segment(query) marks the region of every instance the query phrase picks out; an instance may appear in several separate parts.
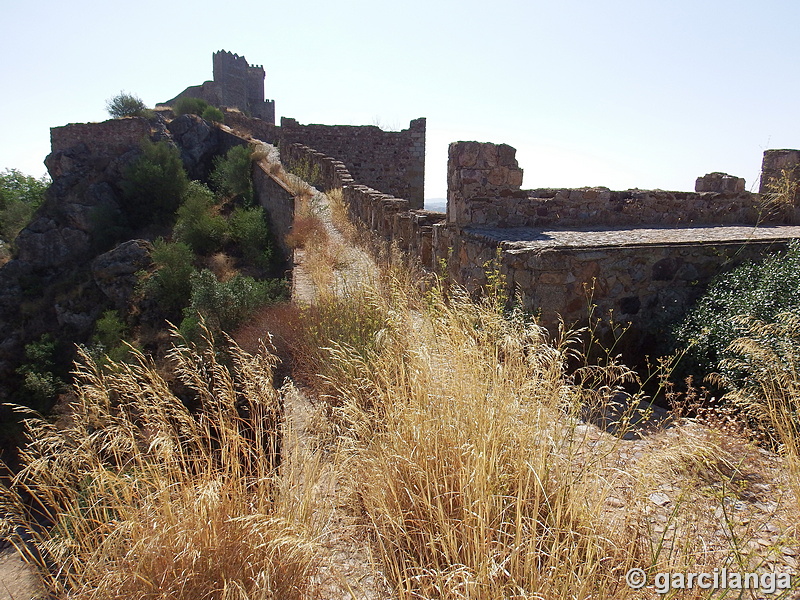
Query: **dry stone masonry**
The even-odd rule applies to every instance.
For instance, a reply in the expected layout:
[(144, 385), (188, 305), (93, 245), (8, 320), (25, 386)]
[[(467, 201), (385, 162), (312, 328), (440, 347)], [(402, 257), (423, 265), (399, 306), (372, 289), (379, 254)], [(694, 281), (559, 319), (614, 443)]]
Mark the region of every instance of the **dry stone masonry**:
[[(744, 261), (785, 248), (788, 240), (800, 237), (800, 216), (795, 203), (776, 211), (769, 196), (746, 192), (744, 179), (714, 172), (698, 179), (695, 193), (639, 189), (616, 191), (604, 188), (522, 190), (522, 174), (512, 147), (500, 143), (456, 142), (449, 147), (447, 215), (416, 209), (408, 200), (380, 192), (362, 182), (335, 157), (296, 143), (282, 148), (286, 156), (318, 165), (326, 187), (342, 187), (353, 218), (414, 256), (426, 267), (435, 271), (445, 262), (451, 278), (475, 293), (487, 283), (486, 272), (493, 264), (504, 274), (509, 293), (520, 298), (526, 308), (539, 314), (542, 323), (554, 329), (561, 318), (569, 325), (584, 325), (591, 314), (604, 318), (607, 332), (612, 321), (630, 326), (627, 351), (639, 355), (652, 349), (653, 341), (694, 302), (715, 275)], [(765, 153), (765, 178), (770, 177), (768, 169), (795, 167), (800, 163), (800, 154)]]
[(359, 182), (389, 194), (409, 200), (412, 208), (422, 208), (424, 201), (424, 173), (426, 118), (412, 120), (408, 129), (397, 131), (383, 131), (375, 126), (351, 126), (301, 125), (294, 119), (282, 118), (280, 137), (283, 144), (300, 143), (342, 161)]

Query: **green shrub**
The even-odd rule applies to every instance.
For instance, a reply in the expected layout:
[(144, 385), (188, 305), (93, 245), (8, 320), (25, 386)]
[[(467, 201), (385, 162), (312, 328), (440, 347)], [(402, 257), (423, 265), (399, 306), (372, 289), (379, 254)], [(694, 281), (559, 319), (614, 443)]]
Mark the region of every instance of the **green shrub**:
[(106, 101), (106, 108), (111, 117), (118, 118), (136, 116), (148, 118), (152, 118), (154, 114), (152, 110), (148, 109), (144, 102), (136, 95), (127, 93), (123, 91), (116, 96)]
[[(206, 269), (193, 273), (191, 277), (191, 304), (184, 312), (185, 317), (193, 322), (201, 315), (212, 329), (227, 331), (233, 331), (260, 307), (286, 299), (287, 293), (285, 281), (276, 279), (259, 281), (249, 277), (237, 275), (225, 282), (220, 282), (211, 271)], [(191, 329), (191, 322), (185, 322), (181, 328)]]
[(303, 159), (294, 163), (289, 166), (289, 172), (295, 175), (310, 185), (315, 187), (319, 187), (323, 183), (321, 171), (319, 165), (307, 159)]
[(224, 123), (224, 115), (222, 111), (218, 108), (210, 105), (204, 109), (200, 115), (202, 119), (212, 122)]
[(145, 225), (154, 222), (159, 222), (172, 217), (188, 189), (189, 181), (183, 166), (178, 148), (165, 141), (154, 143), (146, 139), (142, 143), (142, 153), (126, 170), (121, 185), (125, 198), (125, 208), (133, 226)]
[(0, 238), (8, 241), (13, 240), (16, 236), (30, 221), (37, 208), (43, 203), (46, 191), (50, 184), (50, 180), (45, 176), (39, 179), (26, 175), (15, 169), (6, 169), (0, 175)]
[(26, 360), (17, 370), (18, 374), (23, 375), (24, 379), (21, 391), (23, 404), (40, 411), (49, 408), (64, 385), (63, 381), (55, 375), (58, 344), (57, 340), (50, 334), (43, 334), (37, 341), (31, 342), (25, 346), (25, 354)]
[(183, 97), (178, 99), (173, 107), (173, 110), (176, 116), (187, 114), (201, 115), (209, 106), (208, 102), (199, 98), (187, 97)]
[(130, 349), (124, 343), (127, 331), (127, 326), (121, 319), (117, 311), (107, 309), (95, 323), (90, 354), (101, 364), (105, 362), (105, 356), (116, 362), (122, 361), (129, 355)]
[[(720, 362), (732, 356), (728, 348), (731, 342), (745, 334), (748, 325), (747, 318), (754, 318), (767, 323), (772, 323), (780, 313), (790, 312), (800, 314), (800, 242), (793, 241), (784, 255), (769, 256), (759, 263), (748, 262), (714, 280), (705, 293), (674, 331), (674, 337), (677, 345), (688, 349), (686, 358), (688, 370), (701, 375), (717, 370)], [(735, 374), (727, 373), (735, 379)]]
[(108, 249), (116, 243), (131, 237), (131, 229), (125, 217), (117, 207), (101, 204), (92, 208), (89, 213), (89, 220), (91, 227), (93, 249), (97, 252), (102, 252)]
[(213, 187), (220, 193), (242, 201), (246, 206), (253, 203), (253, 195), (251, 169), (251, 160), (252, 150), (246, 146), (234, 146), (223, 156), (216, 157), (214, 161), (214, 169), (211, 174), (210, 179)]
[(226, 236), (228, 227), (225, 220), (222, 216), (213, 213), (214, 196), (210, 189), (202, 183), (194, 181), (190, 183), (182, 204), (177, 212), (177, 219), (174, 231), (176, 239), (189, 245), (195, 253), (206, 254), (218, 250), (221, 246)]
[(264, 211), (262, 207), (248, 208), (237, 207), (231, 215), (229, 221), (232, 237), (240, 244), (245, 260), (263, 269), (269, 268), (273, 257), (273, 246), (269, 228)]
[(152, 258), (158, 270), (144, 283), (145, 292), (157, 301), (164, 312), (171, 318), (175, 318), (180, 315), (180, 311), (187, 305), (192, 292), (191, 276), (195, 271), (193, 264), (194, 256), (191, 249), (187, 244), (180, 242), (169, 243), (160, 238), (154, 242)]

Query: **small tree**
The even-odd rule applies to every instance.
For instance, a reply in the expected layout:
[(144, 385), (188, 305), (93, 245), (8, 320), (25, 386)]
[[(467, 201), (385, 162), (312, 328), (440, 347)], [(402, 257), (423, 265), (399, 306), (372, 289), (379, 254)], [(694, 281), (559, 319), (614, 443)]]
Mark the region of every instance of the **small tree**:
[(188, 304), (192, 291), (191, 277), (195, 270), (192, 263), (194, 258), (191, 248), (186, 244), (181, 242), (169, 243), (160, 238), (153, 243), (154, 249), (151, 256), (158, 269), (144, 284), (145, 291), (157, 301), (164, 312), (171, 318), (179, 315), (181, 310)]
[(51, 181), (46, 177), (39, 179), (26, 175), (15, 169), (7, 169), (0, 174), (0, 238), (10, 242), (30, 220), (34, 212), (43, 202), (45, 193)]
[(248, 209), (237, 207), (231, 215), (230, 219), (231, 235), (240, 244), (244, 258), (262, 269), (266, 269), (270, 266), (273, 254), (273, 246), (268, 224), (262, 206)]
[(237, 275), (225, 282), (220, 282), (211, 271), (205, 269), (191, 273), (191, 302), (183, 312), (187, 320), (186, 331), (190, 333), (197, 321), (197, 315), (202, 315), (213, 330), (232, 331), (248, 318), (259, 308), (265, 305), (285, 300), (287, 296), (286, 281), (277, 279), (258, 280), (245, 276)]
[(182, 205), (177, 212), (178, 216), (174, 231), (175, 236), (178, 240), (187, 243), (197, 254), (207, 254), (216, 250), (221, 246), (226, 235), (228, 227), (224, 218), (213, 212), (214, 196), (210, 189), (202, 183), (194, 181), (190, 183)]
[(172, 217), (179, 206), (189, 186), (189, 180), (185, 172), (178, 148), (166, 141), (155, 143), (144, 139), (142, 146), (142, 154), (126, 171), (121, 186), (125, 196), (125, 209), (132, 221), (131, 225), (138, 226)]
[(138, 116), (150, 118), (152, 113), (138, 96), (123, 91), (116, 96), (108, 100), (106, 106), (108, 113), (114, 118), (119, 118), (133, 116)]
[(218, 108), (210, 105), (204, 109), (201, 114), (201, 118), (207, 121), (212, 122), (224, 123), (224, 115), (222, 111)]
[(213, 187), (219, 192), (234, 198), (240, 198), (246, 206), (252, 204), (253, 198), (251, 171), (251, 161), (252, 149), (246, 146), (233, 146), (225, 156), (219, 156), (214, 159), (214, 169), (210, 177)]

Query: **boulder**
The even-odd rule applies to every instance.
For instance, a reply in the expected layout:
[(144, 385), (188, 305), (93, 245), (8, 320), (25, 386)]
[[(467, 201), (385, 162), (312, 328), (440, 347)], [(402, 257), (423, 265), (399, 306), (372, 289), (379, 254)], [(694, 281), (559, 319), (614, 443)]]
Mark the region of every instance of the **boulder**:
[(190, 179), (205, 180), (212, 169), (214, 156), (219, 153), (220, 138), (218, 129), (197, 116), (186, 114), (178, 117), (170, 122), (167, 126), (174, 139), (181, 151), (181, 157)]
[(125, 308), (135, 289), (137, 282), (136, 272), (149, 268), (152, 264), (150, 254), (152, 250), (152, 246), (147, 240), (133, 239), (120, 244), (111, 250), (96, 257), (91, 264), (92, 277), (101, 291), (121, 309)]

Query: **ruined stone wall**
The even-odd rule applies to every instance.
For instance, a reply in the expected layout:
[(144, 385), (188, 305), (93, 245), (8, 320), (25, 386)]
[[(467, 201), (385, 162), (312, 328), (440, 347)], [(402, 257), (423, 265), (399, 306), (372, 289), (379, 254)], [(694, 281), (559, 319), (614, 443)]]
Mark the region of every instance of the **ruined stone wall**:
[[(522, 174), (514, 157), (515, 150), (509, 146), (471, 142), (451, 143), (448, 174), (448, 222), (459, 227), (479, 226), (494, 227), (544, 227), (575, 228), (605, 226), (610, 227), (673, 226), (738, 224), (800, 223), (800, 211), (795, 207), (778, 206), (762, 195), (742, 191), (743, 180), (726, 176), (733, 184), (728, 192), (679, 192), (656, 190), (639, 190), (613, 191), (604, 187), (572, 189), (545, 189), (521, 190)], [(770, 158), (770, 165), (791, 162), (791, 158), (784, 154)]]
[(712, 238), (702, 239), (702, 235), (687, 235), (685, 239), (675, 239), (668, 234), (669, 230), (616, 230), (605, 235), (605, 244), (591, 232), (565, 232), (562, 240), (553, 232), (546, 232), (540, 239), (516, 237), (500, 230), (473, 228), (456, 231), (449, 227), (448, 245), (451, 249), (448, 264), (450, 275), (472, 293), (487, 285), (487, 270), (496, 268), (504, 276), (508, 293), (521, 299), (524, 307), (540, 317), (542, 324), (556, 332), (560, 319), (569, 326), (586, 326), (591, 313), (606, 320), (602, 331), (607, 333), (611, 319), (619, 325), (632, 324), (632, 338), (628, 341), (638, 352), (649, 348), (648, 339), (665, 334), (669, 326), (689, 309), (714, 277), (746, 260), (757, 259), (766, 253), (785, 250), (788, 239), (800, 235), (800, 227), (794, 226), (790, 231), (765, 229), (761, 237), (753, 237), (748, 227), (727, 229)]
[(281, 160), (286, 164), (304, 162), (317, 168), (320, 175), (319, 181), (315, 182), (319, 189), (341, 188), (352, 220), (415, 257), (427, 268), (434, 269), (438, 259), (447, 255), (447, 246), (436, 246), (434, 234), (436, 224), (444, 223), (445, 214), (411, 208), (412, 204), (409, 200), (390, 195), (358, 182), (342, 161), (301, 144), (286, 144), (281, 146)]
[(63, 126), (51, 128), (51, 152), (56, 153), (81, 146), (89, 153), (95, 155), (115, 155), (133, 146), (137, 146), (144, 138), (148, 138), (151, 133), (151, 126), (147, 119), (138, 117), (131, 117), (122, 119), (114, 119), (99, 123), (92, 123), (70, 124)]
[(301, 125), (294, 119), (282, 118), (280, 136), (282, 144), (299, 143), (342, 161), (359, 182), (388, 194), (407, 199), (412, 208), (423, 208), (424, 200), (425, 118), (412, 120), (408, 129), (397, 132), (386, 132), (375, 126), (353, 126)]
[(284, 259), (292, 256), (292, 249), (288, 246), (286, 239), (292, 227), (295, 209), (295, 200), (290, 190), (278, 179), (272, 175), (269, 164), (263, 160), (254, 164), (252, 172), (255, 201), (263, 207), (269, 217), (271, 233), (276, 244)]

